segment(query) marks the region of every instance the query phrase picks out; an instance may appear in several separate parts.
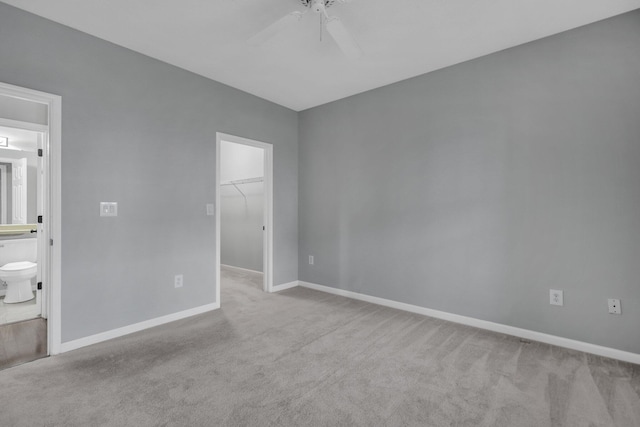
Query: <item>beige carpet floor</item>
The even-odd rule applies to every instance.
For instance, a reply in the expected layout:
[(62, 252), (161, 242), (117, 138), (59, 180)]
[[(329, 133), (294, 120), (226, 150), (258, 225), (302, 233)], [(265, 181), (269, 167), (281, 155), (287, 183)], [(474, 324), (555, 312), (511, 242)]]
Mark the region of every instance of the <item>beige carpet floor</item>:
[(260, 289), (260, 277), (227, 269), (223, 270), (222, 309), (53, 357), (0, 371), (0, 426), (475, 426), (613, 426), (640, 427), (640, 366), (621, 362), (489, 332), (301, 288), (290, 289), (279, 294), (264, 294)]

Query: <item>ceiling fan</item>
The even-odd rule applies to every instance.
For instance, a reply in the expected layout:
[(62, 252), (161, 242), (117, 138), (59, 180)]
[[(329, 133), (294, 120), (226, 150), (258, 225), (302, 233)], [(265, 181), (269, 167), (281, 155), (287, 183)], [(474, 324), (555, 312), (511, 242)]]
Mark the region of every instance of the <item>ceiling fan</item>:
[(362, 56), (362, 51), (355, 40), (338, 17), (329, 16), (327, 9), (337, 2), (344, 3), (350, 2), (352, 0), (299, 0), (307, 8), (304, 12), (296, 11), (289, 13), (250, 38), (248, 41), (251, 44), (259, 44), (264, 42), (273, 37), (287, 27), (301, 20), (304, 15), (310, 11), (320, 16), (321, 30), (326, 29), (327, 32), (334, 40), (343, 53), (350, 59), (356, 59)]

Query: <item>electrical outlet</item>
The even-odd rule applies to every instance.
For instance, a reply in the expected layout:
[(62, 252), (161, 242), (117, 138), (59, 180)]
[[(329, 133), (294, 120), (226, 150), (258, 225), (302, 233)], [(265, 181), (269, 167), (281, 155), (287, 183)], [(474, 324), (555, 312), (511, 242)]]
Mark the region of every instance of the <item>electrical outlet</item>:
[(310, 255), (309, 258), (309, 265), (314, 265), (314, 256)]
[(618, 299), (608, 299), (608, 312), (611, 314), (616, 314), (620, 315), (621, 313), (621, 307), (620, 300)]
[(552, 305), (563, 306), (563, 291), (561, 290), (555, 290), (551, 289), (550, 292), (550, 304)]
[(174, 279), (174, 287), (177, 288), (181, 288), (183, 285), (183, 275), (181, 274), (177, 275), (176, 275)]

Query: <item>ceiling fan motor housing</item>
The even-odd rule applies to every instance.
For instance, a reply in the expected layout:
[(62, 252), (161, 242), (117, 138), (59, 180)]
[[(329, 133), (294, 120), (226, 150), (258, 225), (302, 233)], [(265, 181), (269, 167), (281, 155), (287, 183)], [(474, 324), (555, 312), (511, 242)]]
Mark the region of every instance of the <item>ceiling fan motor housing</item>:
[(323, 12), (325, 10), (324, 9), (328, 8), (334, 4), (336, 0), (300, 0), (302, 4), (306, 7), (310, 6), (313, 10), (314, 12), (319, 13)]

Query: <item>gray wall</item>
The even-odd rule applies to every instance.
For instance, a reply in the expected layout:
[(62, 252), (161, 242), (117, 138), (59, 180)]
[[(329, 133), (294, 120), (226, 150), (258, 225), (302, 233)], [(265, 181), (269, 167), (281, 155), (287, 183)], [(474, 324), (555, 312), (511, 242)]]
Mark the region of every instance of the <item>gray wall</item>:
[[(205, 215), (205, 203), (214, 201), (215, 159), (215, 140), (217, 131), (254, 139), (274, 144), (274, 285), (297, 280), (297, 113), (280, 106), (0, 3), (0, 81), (62, 96), (62, 338), (64, 342), (209, 303), (215, 301), (215, 220)], [(99, 218), (99, 201), (119, 201), (119, 217)], [(184, 288), (174, 290), (173, 277), (184, 273)]]
[[(299, 272), (302, 280), (629, 351), (640, 353), (640, 261), (640, 10), (300, 113)], [(564, 289), (565, 307), (549, 306), (549, 288)], [(622, 298), (622, 317), (607, 314), (607, 298)], [(307, 255), (315, 255), (315, 266), (308, 266)]]

